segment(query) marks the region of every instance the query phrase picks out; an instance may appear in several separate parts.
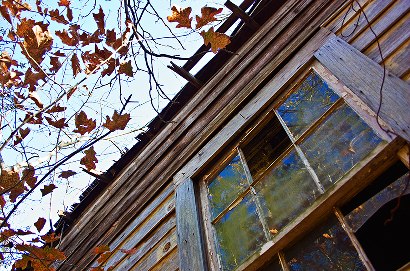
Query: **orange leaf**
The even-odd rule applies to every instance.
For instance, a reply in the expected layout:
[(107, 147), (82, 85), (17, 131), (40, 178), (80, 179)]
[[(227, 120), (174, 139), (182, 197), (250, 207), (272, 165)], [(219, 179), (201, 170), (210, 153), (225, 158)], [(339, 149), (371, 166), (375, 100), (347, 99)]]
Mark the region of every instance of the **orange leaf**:
[(105, 33), (105, 26), (104, 17), (105, 15), (101, 6), (100, 5), (99, 12), (94, 14), (93, 15), (94, 19), (97, 24), (99, 30), (101, 34)]
[(11, 170), (10, 170), (3, 168), (0, 172), (0, 193), (2, 193), (14, 187), (20, 183), (20, 177), (17, 171)]
[(110, 251), (110, 249), (108, 245), (101, 245), (103, 246), (98, 246), (93, 249), (93, 254), (97, 255), (100, 254)]
[(68, 171), (64, 171), (60, 173), (59, 177), (62, 178), (68, 179), (70, 177), (77, 174), (77, 173), (71, 170), (66, 170)]
[(23, 181), (28, 184), (30, 188), (33, 188), (35, 185), (37, 181), (37, 177), (35, 177), (35, 169), (31, 166), (30, 166), (24, 170), (22, 174), (22, 181)]
[(70, 22), (73, 20), (73, 16), (72, 9), (69, 7), (67, 7), (67, 17)]
[(75, 46), (77, 45), (79, 41), (76, 34), (73, 32), (69, 32), (71, 33), (71, 37), (70, 35), (65, 28), (63, 31), (55, 31), (56, 36), (58, 36), (64, 44), (68, 45), (69, 46)]
[(190, 7), (178, 10), (174, 5), (171, 9), (172, 11), (172, 15), (168, 16), (167, 19), (170, 22), (176, 22), (178, 23), (176, 27), (178, 28), (183, 27), (187, 28), (191, 28), (191, 24), (192, 18), (190, 18), (190, 14), (192, 10), (192, 8)]
[(133, 76), (133, 72), (131, 62), (131, 60), (127, 61), (129, 62), (124, 62), (120, 64), (120, 65), (118, 73), (127, 75), (127, 76), (131, 77)]
[(94, 150), (93, 146), (86, 150), (84, 151), (85, 155), (80, 161), (80, 164), (84, 165), (87, 169), (88, 170), (95, 169), (96, 167), (96, 165), (95, 165), (98, 161), (98, 159), (96, 157), (96, 153)]
[(60, 239), (60, 235), (56, 235), (54, 232), (50, 234), (46, 234), (42, 236), (41, 237), (42, 241), (43, 240), (47, 243), (52, 243)]
[(71, 1), (69, 0), (60, 0), (58, 3), (59, 6), (62, 6), (69, 7)]
[(112, 132), (113, 131), (120, 130), (124, 130), (126, 126), (130, 119), (130, 114), (119, 115), (116, 110), (114, 113), (112, 117), (112, 121), (109, 117), (110, 116), (106, 116), (106, 122), (102, 125), (107, 128)]
[(68, 126), (65, 122), (66, 119), (64, 118), (62, 118), (56, 121), (54, 121), (50, 118), (49, 117), (45, 117), (49, 124), (59, 129), (63, 129), (64, 127), (68, 127)]
[(46, 219), (45, 219), (41, 217), (39, 218), (38, 218), (37, 222), (34, 223), (34, 225), (36, 228), (39, 233), (43, 228), (46, 222)]
[(112, 254), (112, 252), (106, 252), (102, 254), (101, 254), (99, 258), (97, 260), (98, 263), (101, 264), (105, 262)]
[(332, 238), (329, 234), (325, 233), (322, 235), (322, 236), (328, 239)]
[(96, 121), (91, 119), (92, 118), (88, 119), (86, 113), (83, 111), (80, 112), (80, 113), (75, 116), (75, 124), (77, 129), (76, 129), (72, 132), (76, 132), (82, 134), (80, 135), (84, 135), (86, 133), (90, 133), (96, 126)]
[(45, 185), (44, 188), (40, 189), (41, 192), (43, 197), (50, 193), (55, 189), (58, 187), (53, 184), (49, 184), (51, 185)]
[(211, 48), (214, 53), (217, 53), (218, 50), (221, 49), (225, 48), (230, 42), (230, 38), (226, 34), (215, 32), (213, 27), (211, 27), (207, 32), (203, 31), (200, 33), (204, 40), (204, 44), (206, 45), (211, 44)]
[(223, 9), (221, 8), (217, 9), (212, 7), (202, 7), (201, 9), (201, 13), (202, 17), (196, 16), (196, 29), (198, 29), (206, 25), (211, 22), (213, 22), (217, 20), (214, 16), (222, 12)]
[(62, 14), (61, 16), (58, 9), (54, 9), (56, 10), (50, 10), (49, 14), (51, 18), (51, 20), (55, 21), (59, 23), (66, 24), (68, 24), (68, 22), (64, 17)]

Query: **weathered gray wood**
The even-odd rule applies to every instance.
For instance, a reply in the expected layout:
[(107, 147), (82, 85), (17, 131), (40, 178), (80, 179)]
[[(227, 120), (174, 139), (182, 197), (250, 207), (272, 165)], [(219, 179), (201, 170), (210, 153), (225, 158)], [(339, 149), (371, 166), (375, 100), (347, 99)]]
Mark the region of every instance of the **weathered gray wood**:
[(233, 13), (244, 21), (246, 25), (247, 25), (253, 29), (255, 31), (260, 27), (258, 23), (254, 20), (239, 7), (230, 1), (228, 0), (225, 4), (225, 6), (233, 12)]
[[(380, 100), (380, 88), (382, 84), (383, 76), (383, 68), (362, 54), (354, 48), (338, 37), (334, 36), (323, 46), (315, 53), (315, 57), (339, 79), (348, 87), (375, 112), (378, 111)], [(384, 79), (382, 105), (380, 113), (380, 117), (392, 128), (394, 132), (410, 142), (410, 85), (386, 71), (385, 81)]]
[(176, 190), (176, 209), (177, 225), (178, 243), (180, 262), (180, 270), (185, 271), (197, 271), (206, 270), (204, 247), (201, 234), (198, 210), (194, 191), (194, 187), (192, 179), (186, 179)]

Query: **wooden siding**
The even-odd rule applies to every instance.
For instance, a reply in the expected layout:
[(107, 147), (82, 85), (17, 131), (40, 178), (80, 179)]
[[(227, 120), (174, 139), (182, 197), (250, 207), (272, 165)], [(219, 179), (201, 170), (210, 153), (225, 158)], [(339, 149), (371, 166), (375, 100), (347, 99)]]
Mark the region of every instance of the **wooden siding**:
[[(177, 270), (179, 262), (177, 245), (175, 207), (175, 198), (172, 186), (168, 186), (164, 191), (151, 201), (151, 203), (117, 236), (109, 245), (112, 254), (104, 264), (104, 268), (112, 267), (116, 270), (120, 271), (135, 270)], [(127, 255), (120, 250), (130, 250), (135, 248), (137, 252)], [(94, 267), (98, 265), (96, 261), (91, 265)]]
[[(406, 0), (361, 0), (346, 4), (344, 8), (334, 15), (332, 20), (328, 21), (324, 26), (377, 63), (384, 64), (387, 70), (398, 77), (409, 82), (410, 64), (410, 16), (409, 12), (410, 8), (410, 1)], [(379, 44), (382, 54), (382, 58), (379, 49)]]

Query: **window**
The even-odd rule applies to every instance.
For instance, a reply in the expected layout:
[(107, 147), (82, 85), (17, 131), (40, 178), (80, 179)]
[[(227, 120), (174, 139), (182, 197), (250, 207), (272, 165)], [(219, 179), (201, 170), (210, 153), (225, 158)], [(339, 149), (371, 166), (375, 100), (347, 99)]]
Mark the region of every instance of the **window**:
[[(351, 169), (379, 145), (383, 141), (335, 92), (313, 67), (299, 81), (273, 108), (261, 125), (254, 127), (254, 131), (240, 140), (236, 147), (226, 157), (222, 167), (218, 166), (203, 178), (206, 192), (206, 203), (209, 213), (214, 245), (217, 252), (219, 265), (224, 270), (234, 270), (296, 218), (311, 206)], [(346, 266), (360, 260), (353, 248), (352, 256), (348, 259), (335, 255), (331, 263)], [(335, 222), (331, 222), (328, 235), (341, 236), (343, 229)], [(352, 245), (340, 237), (340, 242), (331, 242), (350, 249)], [(317, 244), (323, 245), (327, 242), (325, 238)]]

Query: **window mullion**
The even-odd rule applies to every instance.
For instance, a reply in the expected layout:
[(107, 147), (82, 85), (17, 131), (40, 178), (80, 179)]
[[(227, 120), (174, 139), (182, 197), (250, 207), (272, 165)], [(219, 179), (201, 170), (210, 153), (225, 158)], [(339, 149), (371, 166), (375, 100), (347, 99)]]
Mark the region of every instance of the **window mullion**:
[(258, 197), (257, 197), (255, 189), (251, 186), (253, 182), (253, 178), (252, 177), (248, 166), (246, 162), (245, 157), (242, 151), (238, 146), (237, 149), (244, 168), (247, 180), (249, 184), (250, 189), (250, 193), (252, 194), (255, 201), (255, 203), (257, 207), (257, 214), (262, 225), (266, 239), (269, 240), (271, 239), (271, 235), (269, 231), (269, 228), (264, 218), (263, 217), (263, 213), (262, 206)]

